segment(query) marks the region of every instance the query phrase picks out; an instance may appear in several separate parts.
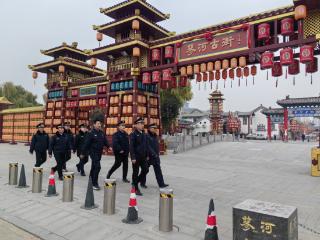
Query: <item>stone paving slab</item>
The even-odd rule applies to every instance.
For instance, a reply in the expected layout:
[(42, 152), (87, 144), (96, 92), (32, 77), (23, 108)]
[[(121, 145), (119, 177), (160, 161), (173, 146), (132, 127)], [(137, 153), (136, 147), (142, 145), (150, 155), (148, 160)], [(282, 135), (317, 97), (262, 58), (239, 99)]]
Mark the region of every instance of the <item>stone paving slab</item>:
[[(54, 160), (49, 160), (44, 164), (43, 193), (37, 194), (31, 194), (31, 188), (19, 189), (7, 185), (8, 179), (8, 162), (15, 161), (25, 164), (28, 185), (31, 185), (32, 169), (34, 162), (33, 156), (27, 154), (27, 148), (20, 144), (15, 146), (0, 144), (0, 218), (10, 222), (46, 240), (76, 240), (84, 238), (96, 240), (103, 239), (122, 240), (127, 239), (186, 240), (203, 239), (209, 200), (214, 197), (216, 208), (220, 239), (232, 240), (232, 207), (248, 198), (294, 206), (298, 207), (299, 223), (320, 232), (319, 224), (320, 220), (320, 178), (314, 178), (310, 176), (310, 150), (313, 144), (301, 143), (272, 143), (247, 141), (249, 142), (226, 142), (210, 145), (181, 154), (168, 154), (162, 158), (162, 167), (166, 180), (174, 190), (174, 224), (178, 227), (171, 233), (161, 233), (157, 230), (158, 220), (159, 193), (152, 168), (151, 167), (147, 182), (149, 188), (143, 191), (145, 196), (138, 198), (139, 215), (145, 220), (137, 226), (123, 224), (121, 220), (126, 216), (129, 198), (130, 185), (121, 182), (121, 169), (117, 171), (114, 176), (118, 179), (117, 188), (116, 215), (112, 216), (106, 216), (102, 214), (103, 199), (103, 191), (95, 192), (95, 199), (100, 208), (89, 211), (79, 208), (84, 202), (88, 181), (88, 177), (81, 177), (77, 172), (75, 178), (74, 203), (62, 203), (62, 183), (57, 180), (56, 185), (59, 197), (45, 198), (50, 168), (55, 164)], [(101, 186), (106, 173), (113, 163), (113, 157), (103, 157), (101, 174), (99, 179)], [(300, 227), (299, 232), (299, 240), (319, 240), (320, 236)], [(78, 161), (74, 155), (72, 160), (68, 162), (68, 169), (76, 172), (75, 165)], [(88, 173), (89, 169), (89, 163), (86, 167)], [(131, 176), (131, 168), (128, 175)]]

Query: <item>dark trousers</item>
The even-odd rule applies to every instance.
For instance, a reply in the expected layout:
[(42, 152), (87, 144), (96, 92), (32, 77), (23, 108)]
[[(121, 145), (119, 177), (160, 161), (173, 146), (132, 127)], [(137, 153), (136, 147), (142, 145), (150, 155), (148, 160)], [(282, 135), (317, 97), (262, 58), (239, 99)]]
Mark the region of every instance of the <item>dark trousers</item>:
[[(164, 185), (164, 181), (161, 167), (160, 162), (160, 158), (158, 157), (159, 158), (151, 159), (149, 160), (148, 165), (148, 166), (152, 165), (153, 167), (157, 182), (159, 187)], [(146, 185), (146, 175), (141, 181), (142, 186), (143, 185)]]
[(84, 166), (88, 161), (88, 156), (86, 155), (81, 159), (79, 156), (79, 161), (78, 166), (80, 170), (81, 173), (84, 173)]
[(65, 162), (63, 166), (63, 169), (66, 169), (66, 162), (68, 162), (71, 158), (71, 151), (67, 151), (66, 154), (65, 158)]
[(56, 160), (57, 164), (56, 166), (52, 168), (54, 171), (54, 172), (58, 171), (58, 174), (61, 179), (63, 176), (62, 171), (64, 163), (65, 165), (66, 157), (66, 153), (64, 152), (56, 152), (55, 154), (54, 152), (54, 156)]
[[(138, 188), (138, 184), (145, 179), (147, 174), (149, 171), (148, 165), (146, 160), (144, 159), (136, 159), (136, 163), (134, 164), (132, 164), (133, 171), (132, 176), (132, 184), (137, 188)], [(139, 172), (139, 168), (141, 168), (141, 171), (139, 175)]]
[(36, 153), (36, 162), (35, 167), (39, 167), (44, 163), (46, 162), (47, 158), (47, 153), (46, 151), (40, 152), (42, 151), (38, 151), (34, 152)]
[(92, 161), (91, 169), (90, 173), (90, 177), (92, 178), (93, 187), (94, 186), (100, 185), (98, 183), (98, 179), (101, 168), (101, 163), (100, 165), (101, 158), (101, 154), (94, 153), (89, 155)]
[(123, 167), (123, 180), (127, 179), (128, 167), (128, 155), (124, 154), (115, 154), (115, 161), (113, 165), (109, 171), (107, 177), (108, 178), (110, 178), (113, 173), (121, 166), (122, 163)]

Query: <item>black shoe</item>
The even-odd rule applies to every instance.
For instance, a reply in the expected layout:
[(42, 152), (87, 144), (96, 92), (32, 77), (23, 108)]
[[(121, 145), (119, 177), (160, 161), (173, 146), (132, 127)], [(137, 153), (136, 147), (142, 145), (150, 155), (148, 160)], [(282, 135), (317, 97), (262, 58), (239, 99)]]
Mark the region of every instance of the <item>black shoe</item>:
[(79, 173), (81, 172), (81, 170), (79, 164), (76, 165), (76, 166)]
[(63, 181), (63, 177), (59, 177), (59, 180), (62, 181)]
[(108, 174), (106, 177), (106, 179), (110, 179), (111, 176)]
[(138, 187), (136, 190), (136, 195), (140, 196), (144, 196), (143, 195)]
[(126, 179), (121, 180), (125, 183), (129, 183), (131, 182), (127, 179)]
[(164, 184), (160, 186), (158, 187), (160, 188), (165, 188), (169, 186), (168, 184)]
[(145, 189), (149, 188), (145, 185), (143, 184), (142, 184), (140, 184), (141, 187)]
[(85, 172), (81, 172), (81, 176), (86, 176)]
[(99, 191), (101, 189), (99, 185), (95, 185), (94, 187), (93, 185), (93, 190)]

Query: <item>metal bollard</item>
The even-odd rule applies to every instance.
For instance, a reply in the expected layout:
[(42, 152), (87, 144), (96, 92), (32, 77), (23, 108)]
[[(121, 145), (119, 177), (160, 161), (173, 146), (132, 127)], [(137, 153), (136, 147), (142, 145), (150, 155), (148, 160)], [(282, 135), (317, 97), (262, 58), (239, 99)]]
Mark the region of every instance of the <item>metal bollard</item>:
[(7, 184), (12, 185), (17, 185), (18, 177), (18, 163), (9, 163), (9, 183)]
[(63, 194), (62, 201), (65, 202), (72, 202), (73, 200), (74, 182), (74, 172), (65, 172), (67, 173), (63, 173)]
[(43, 172), (43, 168), (38, 167), (34, 167), (33, 170), (33, 174), (32, 189), (32, 193), (41, 193), (42, 191), (42, 184)]
[(159, 230), (165, 232), (169, 232), (173, 230), (173, 190), (171, 189), (160, 189), (160, 194), (159, 213)]
[(109, 215), (114, 215), (115, 213), (115, 209), (116, 191), (116, 180), (114, 179), (106, 179), (105, 181), (104, 196), (103, 213)]

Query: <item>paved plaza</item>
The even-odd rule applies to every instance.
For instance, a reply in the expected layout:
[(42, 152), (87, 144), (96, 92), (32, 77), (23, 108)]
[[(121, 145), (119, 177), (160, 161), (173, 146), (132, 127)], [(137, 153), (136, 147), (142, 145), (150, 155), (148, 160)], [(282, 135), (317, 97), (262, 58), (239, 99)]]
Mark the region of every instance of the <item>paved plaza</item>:
[[(75, 178), (74, 203), (65, 203), (61, 202), (62, 188), (62, 182), (56, 181), (59, 197), (49, 198), (44, 197), (48, 183), (49, 168), (54, 165), (54, 160), (49, 160), (44, 166), (43, 194), (31, 194), (31, 188), (20, 189), (7, 185), (8, 179), (8, 162), (17, 162), (26, 164), (27, 184), (31, 185), (32, 168), (34, 164), (34, 158), (28, 152), (28, 148), (21, 144), (12, 146), (5, 144), (0, 144), (0, 218), (17, 226), (45, 240), (75, 240), (88, 239), (93, 240), (104, 239), (121, 240), (125, 239), (136, 240), (154, 239), (165, 240), (169, 239), (180, 240), (203, 239), (205, 230), (209, 199), (214, 197), (220, 238), (224, 240), (232, 240), (232, 207), (237, 204), (247, 199), (253, 199), (274, 202), (298, 207), (299, 223), (320, 233), (320, 178), (310, 177), (310, 149), (315, 143), (283, 143), (251, 142), (220, 142), (212, 144), (181, 154), (174, 154), (170, 153), (162, 158), (162, 166), (166, 181), (174, 190), (174, 222), (175, 228), (172, 233), (162, 233), (157, 230), (158, 218), (159, 194), (152, 168), (148, 176), (147, 184), (150, 188), (143, 190), (144, 196), (138, 198), (139, 214), (144, 221), (138, 225), (125, 225), (120, 221), (126, 216), (129, 198), (130, 185), (120, 182), (122, 173), (120, 169), (114, 174), (118, 181), (117, 189), (116, 216), (107, 216), (102, 214), (103, 191), (95, 192), (95, 199), (100, 208), (89, 211), (79, 208), (84, 202), (87, 185), (88, 177), (81, 177), (77, 172)], [(315, 240), (320, 239), (320, 235), (307, 230), (299, 226), (299, 240)], [(103, 157), (100, 181), (101, 186), (108, 169), (113, 163), (113, 157)], [(0, 221), (0, 239), (10, 239), (7, 234)], [(68, 169), (75, 172), (76, 155), (68, 164)], [(89, 164), (86, 168), (88, 173)]]

